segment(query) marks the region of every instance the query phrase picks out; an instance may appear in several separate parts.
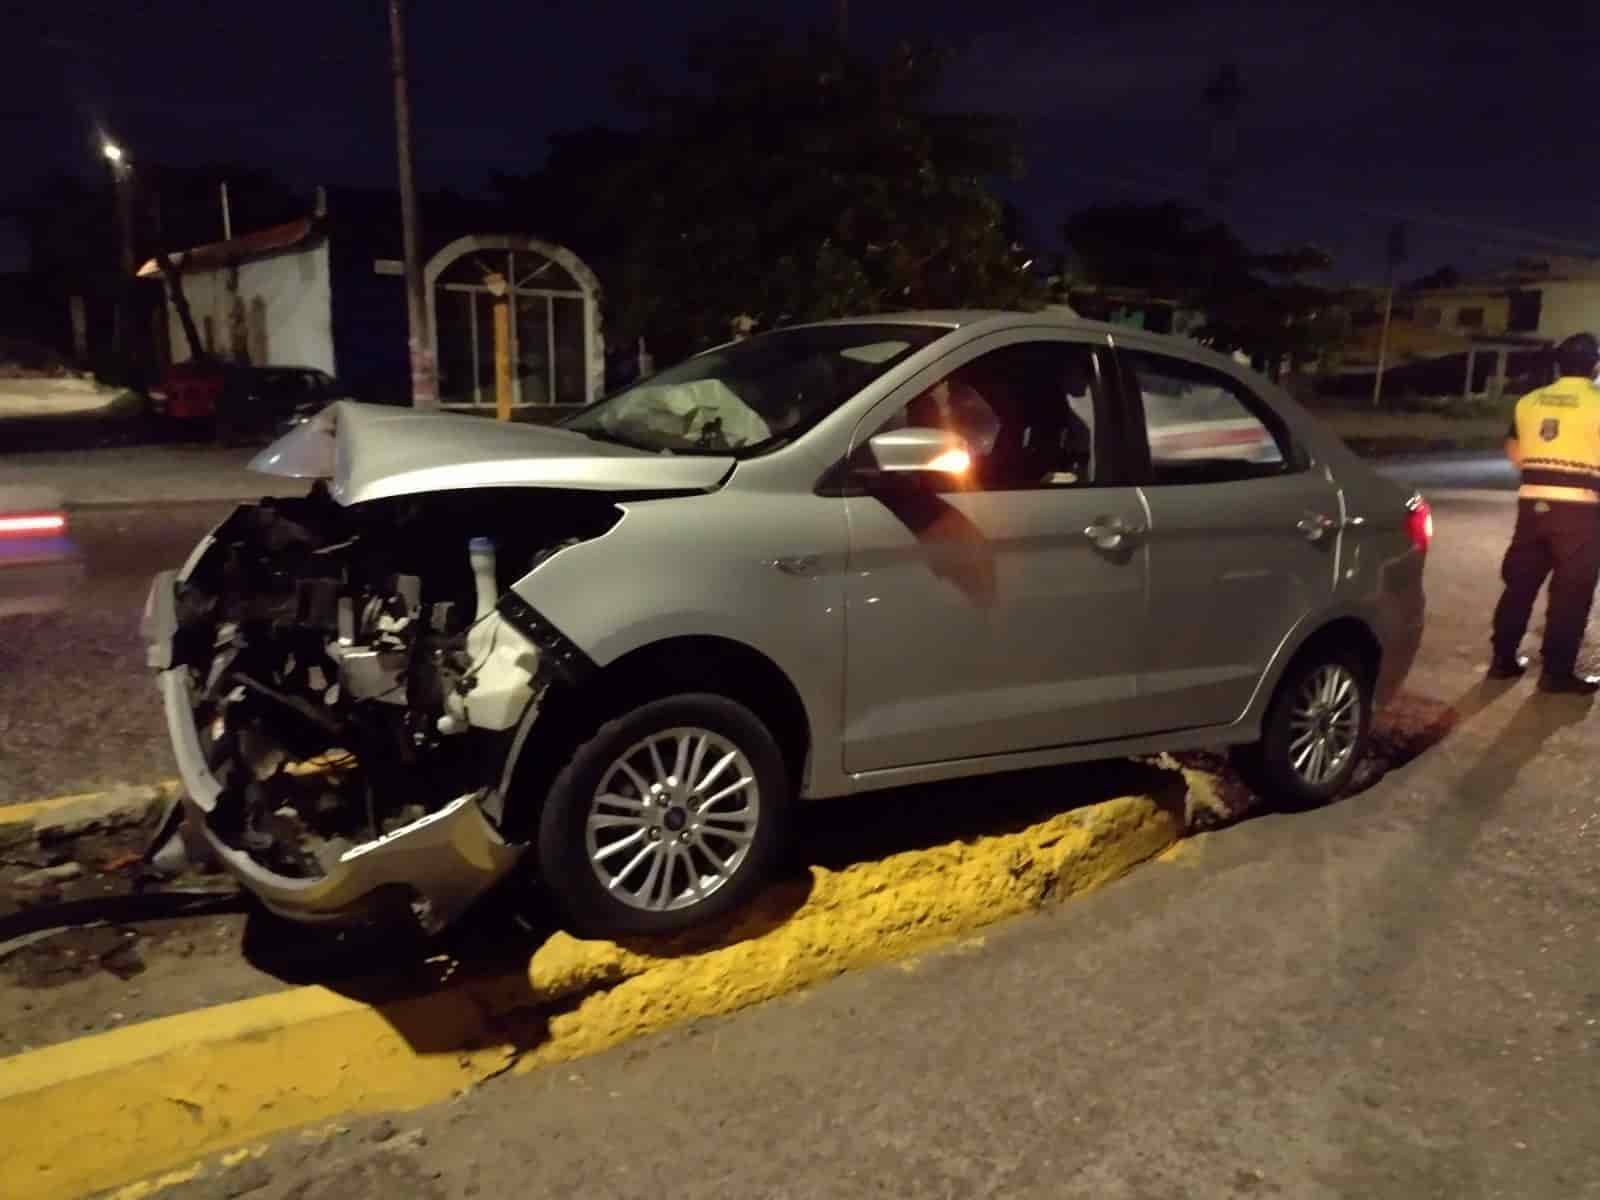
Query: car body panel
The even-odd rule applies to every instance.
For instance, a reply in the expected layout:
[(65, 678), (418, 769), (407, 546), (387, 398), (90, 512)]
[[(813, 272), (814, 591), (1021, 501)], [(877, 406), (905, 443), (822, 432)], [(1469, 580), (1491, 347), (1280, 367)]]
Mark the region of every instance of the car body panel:
[(1119, 737), (1138, 712), (1137, 663), (1145, 625), (1146, 573), (1143, 547), (1107, 553), (1085, 539), (1084, 528), (1117, 520), (1132, 528), (1145, 520), (1134, 488), (1101, 488), (850, 497), (851, 558), (846, 584), (847, 642), (845, 765), (856, 772)]
[(543, 487), (606, 491), (643, 491), (701, 490), (715, 486), (731, 470), (734, 460), (727, 456), (665, 455), (594, 440), (559, 428), (501, 423), (466, 415), (427, 413), (341, 400), (261, 452), (250, 462), (250, 470), (291, 478), (329, 478), (332, 497), (343, 505), (427, 492), (494, 487)]
[(670, 640), (704, 636), (731, 641), (753, 650), (782, 670), (799, 694), (811, 730), (812, 766), (818, 787), (841, 791), (840, 752), (846, 530), (843, 501), (835, 497), (781, 495), (729, 487), (712, 494), (636, 502), (622, 499), (623, 518), (603, 536), (561, 550), (512, 587), (515, 592), (603, 669), (636, 650)]
[[(1146, 723), (1140, 731), (1228, 723), (1244, 711), (1263, 670), (1286, 634), (1309, 614), (1326, 610), (1332, 598), (1339, 540), (1338, 490), (1321, 470), (1306, 470), (1286, 475), (1229, 482), (1141, 488), (1150, 515), (1147, 542), (1150, 596), (1149, 633), (1142, 651), (1140, 716)], [(1306, 519), (1327, 520), (1326, 533), (1313, 543), (1297, 526)]]
[[(982, 491), (908, 489), (860, 491), (849, 496), (852, 563), (847, 580), (846, 770), (854, 775), (938, 761), (1098, 740), (1117, 735), (1135, 718), (1137, 649), (1144, 634), (1146, 567), (1143, 546), (1136, 540), (1113, 554), (1098, 550), (1085, 538), (1086, 527), (1116, 521), (1135, 529), (1145, 521), (1138, 494), (1128, 486)], [(992, 352), (1023, 342), (1057, 342), (1109, 351), (1104, 332), (1065, 328), (1023, 319), (980, 322), (971, 334), (935, 343), (935, 351), (865, 412), (851, 432), (850, 456), (933, 382)]]

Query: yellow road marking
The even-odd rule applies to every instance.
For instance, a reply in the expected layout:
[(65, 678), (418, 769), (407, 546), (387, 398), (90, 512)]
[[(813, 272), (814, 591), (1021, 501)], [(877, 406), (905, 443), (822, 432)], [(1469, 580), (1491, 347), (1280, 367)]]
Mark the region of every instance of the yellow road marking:
[[(103, 799), (113, 793), (113, 788), (99, 791), (60, 796), (0, 806), (0, 825), (34, 822), (40, 816), (52, 814), (73, 806), (90, 804)], [(167, 779), (148, 785), (135, 785), (154, 787), (169, 795), (181, 786), (177, 780)]]
[[(116, 789), (109, 788), (98, 791), (58, 796), (0, 806), (0, 825), (27, 823), (75, 806), (92, 804), (114, 794)], [(342, 751), (335, 751), (300, 762), (286, 763), (283, 768), (284, 772), (293, 776), (310, 776), (350, 769), (355, 765), (354, 756)], [(141, 788), (155, 788), (168, 798), (182, 788), (181, 780), (163, 779), (153, 783), (128, 785)]]

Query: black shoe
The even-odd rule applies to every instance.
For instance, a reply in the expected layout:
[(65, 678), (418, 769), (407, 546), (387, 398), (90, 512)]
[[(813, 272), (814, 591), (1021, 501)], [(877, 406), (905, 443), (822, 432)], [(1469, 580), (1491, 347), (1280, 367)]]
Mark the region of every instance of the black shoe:
[(1544, 674), (1539, 681), (1539, 689), (1545, 693), (1586, 696), (1592, 696), (1600, 691), (1600, 677), (1572, 672), (1560, 674)]
[(1520, 678), (1525, 675), (1529, 664), (1529, 658), (1523, 655), (1505, 656), (1495, 655), (1487, 669), (1487, 677), (1491, 680), (1510, 680)]

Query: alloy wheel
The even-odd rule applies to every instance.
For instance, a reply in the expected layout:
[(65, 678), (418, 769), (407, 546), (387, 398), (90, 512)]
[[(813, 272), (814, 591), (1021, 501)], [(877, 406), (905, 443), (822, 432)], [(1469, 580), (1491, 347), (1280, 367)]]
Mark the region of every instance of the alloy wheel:
[(1333, 662), (1310, 674), (1297, 694), (1289, 718), (1289, 764), (1296, 775), (1311, 787), (1322, 787), (1338, 776), (1347, 767), (1359, 744), (1363, 715), (1361, 684), (1349, 668)]
[(609, 895), (633, 908), (654, 911), (680, 910), (701, 903), (727, 883), (742, 868), (761, 818), (761, 798), (755, 772), (746, 754), (727, 737), (704, 728), (686, 726), (664, 730), (634, 744), (605, 768), (584, 820), (588, 864)]

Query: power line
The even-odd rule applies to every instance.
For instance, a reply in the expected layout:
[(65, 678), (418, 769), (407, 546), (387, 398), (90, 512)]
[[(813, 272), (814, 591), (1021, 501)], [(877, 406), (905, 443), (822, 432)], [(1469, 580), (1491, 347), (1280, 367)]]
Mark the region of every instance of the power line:
[(1383, 215), (1415, 223), (1432, 224), (1501, 239), (1516, 239), (1528, 242), (1542, 243), (1584, 254), (1600, 255), (1600, 243), (1592, 243), (1492, 225), (1482, 225), (1444, 216), (1375, 208), (1362, 210), (1377, 215)]

